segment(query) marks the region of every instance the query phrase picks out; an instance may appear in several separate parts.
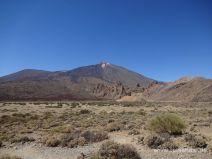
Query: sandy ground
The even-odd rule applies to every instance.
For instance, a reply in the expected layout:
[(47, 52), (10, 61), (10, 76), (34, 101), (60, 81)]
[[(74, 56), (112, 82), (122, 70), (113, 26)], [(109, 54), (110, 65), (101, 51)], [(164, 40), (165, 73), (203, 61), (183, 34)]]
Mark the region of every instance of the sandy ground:
[[(87, 158), (92, 153), (96, 152), (99, 148), (102, 142), (74, 148), (51, 147), (47, 147), (39, 143), (33, 142), (32, 143), (18, 144), (9, 144), (0, 149), (0, 155), (6, 154), (19, 156), (25, 159), (76, 159), (82, 152)], [(109, 139), (122, 144), (130, 144), (134, 146), (140, 154), (143, 159), (212, 159), (212, 153), (207, 149), (204, 150), (200, 149), (191, 149), (187, 147), (179, 149), (175, 151), (165, 151), (153, 150), (148, 148), (144, 145), (138, 143), (136, 139), (140, 136), (145, 136), (147, 132), (142, 130), (141, 131), (141, 135), (128, 135), (128, 131), (121, 131), (109, 133)], [(208, 142), (211, 143), (212, 135), (212, 126), (209, 122), (209, 126), (204, 126), (204, 122), (206, 121), (206, 118), (202, 112), (200, 116), (199, 112), (212, 110), (212, 104), (196, 104), (192, 107), (185, 104), (184, 106), (179, 106), (180, 104), (175, 105), (175, 104), (165, 103), (167, 104), (159, 104), (159, 107), (143, 107), (144, 111), (150, 114), (156, 111), (172, 111), (184, 114), (188, 121), (195, 121), (199, 123), (195, 130), (208, 138)], [(64, 106), (60, 109), (52, 108), (46, 108), (45, 105), (34, 105), (29, 103), (25, 105), (21, 105), (11, 104), (5, 106), (1, 105), (0, 110), (1, 111), (0, 116), (5, 115), (11, 114), (15, 112), (21, 112), (40, 113), (52, 111), (59, 114), (72, 108), (68, 106)], [(82, 105), (82, 107), (77, 109), (89, 109), (97, 113), (103, 111), (109, 112), (113, 111), (117, 112), (126, 111), (137, 111), (142, 107), (125, 107), (113, 105), (109, 106), (95, 106)], [(195, 115), (194, 110), (196, 110), (196, 114)]]
[[(71, 148), (65, 148), (57, 147), (53, 148), (47, 147), (41, 145), (31, 144), (17, 145), (13, 147), (0, 149), (0, 154), (2, 155), (6, 154), (15, 155), (21, 157), (25, 159), (59, 159), (57, 158), (64, 159), (77, 159), (78, 155), (79, 157), (82, 152), (85, 156), (89, 157), (89, 154), (96, 152), (101, 144), (102, 143), (97, 143), (99, 144), (91, 144), (86, 146), (75, 148), (69, 149)], [(130, 144), (134, 146), (138, 151), (143, 159), (210, 159), (212, 158), (212, 154), (207, 153), (206, 150), (185, 149), (181, 149), (176, 151), (168, 151), (150, 150), (141, 146), (140, 145), (136, 143), (132, 136), (128, 136), (127, 133), (120, 132), (116, 133), (110, 134), (110, 140), (112, 140), (118, 143), (125, 144)]]

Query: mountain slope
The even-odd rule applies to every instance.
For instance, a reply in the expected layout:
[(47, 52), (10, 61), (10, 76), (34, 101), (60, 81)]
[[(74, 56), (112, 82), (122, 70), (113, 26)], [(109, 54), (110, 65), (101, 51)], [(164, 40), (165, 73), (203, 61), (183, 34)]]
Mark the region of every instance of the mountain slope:
[(106, 63), (102, 63), (100, 64), (82, 67), (68, 71), (61, 71), (53, 72), (38, 70), (25, 70), (9, 75), (0, 78), (0, 100), (53, 100), (72, 99), (81, 100), (88, 99), (92, 100), (101, 99), (116, 99), (128, 94), (130, 89), (135, 89), (138, 83), (143, 88), (145, 88), (154, 81), (153, 80), (141, 75), (121, 67)]
[(80, 78), (81, 77), (93, 77), (97, 78), (110, 82), (120, 82), (125, 86), (134, 88), (138, 84), (143, 87), (147, 87), (148, 85), (154, 81), (154, 80), (151, 79), (132, 71), (126, 69), (122, 67), (107, 63), (100, 63), (100, 64), (83, 67), (82, 67), (66, 72), (69, 73), (73, 80), (76, 80)]
[(25, 80), (34, 80), (43, 78), (48, 77), (49, 74), (51, 74), (51, 72), (47, 71), (40, 70), (26, 69), (21, 71), (5, 76), (0, 78), (0, 82), (6, 82)]
[(81, 67), (67, 71), (58, 71), (54, 72), (29, 69), (5, 76), (0, 78), (0, 100), (73, 100), (102, 100), (108, 99), (112, 100), (121, 98), (122, 96), (123, 101), (129, 100), (133, 101), (147, 99), (145, 100), (160, 101), (183, 101), (206, 102), (212, 101), (212, 80), (199, 77), (185, 77), (173, 82), (165, 83), (156, 81), (122, 67), (104, 62), (99, 64)]
[(181, 78), (181, 79), (174, 82), (167, 83), (163, 83), (155, 84), (150, 87), (143, 92), (144, 97), (145, 97), (150, 100), (159, 101), (200, 101), (205, 102), (212, 101), (212, 80), (198, 77), (194, 78)]

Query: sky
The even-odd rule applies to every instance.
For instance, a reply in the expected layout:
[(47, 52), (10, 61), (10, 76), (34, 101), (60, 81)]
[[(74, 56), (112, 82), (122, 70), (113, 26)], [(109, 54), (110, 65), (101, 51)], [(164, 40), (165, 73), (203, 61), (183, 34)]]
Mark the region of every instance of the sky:
[(114, 64), (125, 67), (151, 78), (162, 81), (173, 81), (185, 76), (201, 76), (212, 79), (212, 0), (0, 0), (0, 76), (2, 76), (25, 69), (38, 69), (52, 71), (65, 70), (69, 70), (77, 67), (100, 63), (102, 61), (107, 61)]

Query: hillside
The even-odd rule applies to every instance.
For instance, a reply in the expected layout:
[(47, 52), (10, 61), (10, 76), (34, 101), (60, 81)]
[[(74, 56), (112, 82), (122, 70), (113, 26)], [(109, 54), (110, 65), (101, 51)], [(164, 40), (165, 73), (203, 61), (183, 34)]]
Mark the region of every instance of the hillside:
[(107, 63), (101, 63), (99, 64), (82, 67), (67, 71), (58, 71), (54, 72), (38, 70), (27, 69), (16, 73), (5, 76), (0, 78), (0, 100), (61, 100), (65, 99), (76, 100), (87, 100), (110, 99), (116, 99), (128, 94), (132, 90), (136, 88), (139, 83), (140, 88), (145, 88), (149, 86), (154, 80), (148, 78), (144, 76), (116, 65), (111, 64)]
[(115, 100), (124, 97), (119, 101), (137, 101), (145, 99), (152, 101), (192, 101), (196, 102), (198, 101), (205, 102), (212, 101), (212, 80), (199, 77), (185, 77), (173, 82), (160, 82), (151, 79), (122, 67), (107, 63), (107, 61), (99, 64), (81, 67), (72, 70), (64, 71), (58, 71), (54, 72), (39, 70), (27, 69), (0, 78), (0, 100)]
[(143, 96), (147, 99), (157, 101), (193, 101), (195, 102), (200, 101), (205, 102), (212, 101), (212, 80), (199, 77), (193, 78), (189, 78), (185, 77), (187, 78), (182, 78), (174, 82), (167, 83), (163, 83), (155, 84), (150, 87), (143, 92)]

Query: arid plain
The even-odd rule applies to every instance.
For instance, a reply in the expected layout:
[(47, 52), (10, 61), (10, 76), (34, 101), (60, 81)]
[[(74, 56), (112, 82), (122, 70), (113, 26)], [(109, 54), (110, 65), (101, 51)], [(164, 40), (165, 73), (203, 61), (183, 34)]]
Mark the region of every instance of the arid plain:
[[(191, 158), (198, 159), (202, 158), (207, 159), (211, 159), (212, 155), (212, 102), (148, 102), (144, 101), (140, 102), (116, 102), (108, 101), (94, 102), (90, 101), (68, 102), (0, 102), (0, 121), (1, 125), (0, 138), (1, 147), (0, 152), (2, 158), (47, 159), (54, 159), (101, 158), (110, 158), (101, 155), (105, 150), (105, 154), (110, 153), (112, 144), (118, 144), (126, 146), (123, 151), (133, 154), (131, 158), (136, 158), (136, 155), (144, 159), (158, 159), (165, 158), (180, 159)], [(185, 124), (181, 127), (172, 131), (172, 127), (161, 130), (162, 124), (158, 127), (154, 127), (154, 121), (161, 120), (162, 123), (163, 115), (165, 120), (172, 122), (173, 117), (175, 121), (179, 119)], [(179, 126), (180, 122), (175, 124)]]

